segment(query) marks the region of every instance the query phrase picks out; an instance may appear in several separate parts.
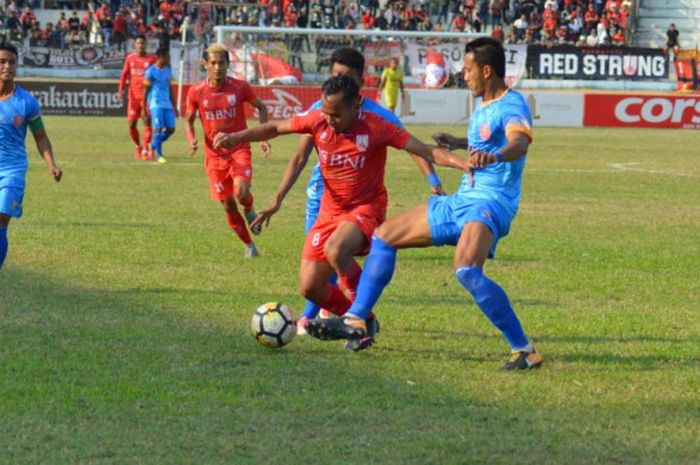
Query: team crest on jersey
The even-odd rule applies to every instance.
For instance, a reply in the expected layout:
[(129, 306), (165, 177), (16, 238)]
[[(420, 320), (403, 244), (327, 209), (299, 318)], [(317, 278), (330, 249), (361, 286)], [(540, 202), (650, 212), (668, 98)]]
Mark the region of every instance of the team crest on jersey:
[(203, 101), (203, 105), (205, 108), (208, 107), (208, 99), (204, 99)]
[(320, 135), (319, 137), (321, 141), (327, 141), (328, 137), (328, 133), (327, 130), (323, 130)]
[(480, 127), (480, 129), (479, 133), (482, 140), (488, 140), (491, 136), (491, 130), (489, 125), (488, 122), (484, 122)]
[(357, 135), (356, 138), (356, 146), (361, 150), (366, 150), (369, 144), (369, 136), (365, 134), (361, 134), (363, 135)]
[(237, 98), (236, 100), (236, 95), (227, 95), (228, 104), (232, 106), (235, 106), (236, 104)]
[(19, 128), (23, 125), (24, 121), (24, 117), (20, 115), (18, 115), (14, 117), (12, 123), (15, 128)]

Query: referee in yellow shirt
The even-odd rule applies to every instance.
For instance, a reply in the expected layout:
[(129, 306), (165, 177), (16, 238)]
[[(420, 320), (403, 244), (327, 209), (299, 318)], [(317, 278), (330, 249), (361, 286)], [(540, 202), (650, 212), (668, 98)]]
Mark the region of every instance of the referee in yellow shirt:
[(398, 92), (400, 88), (402, 96), (404, 96), (403, 73), (398, 67), (398, 61), (395, 57), (390, 60), (390, 66), (383, 71), (381, 78), (379, 91), (384, 91), (384, 96), (387, 107), (394, 113), (398, 102)]

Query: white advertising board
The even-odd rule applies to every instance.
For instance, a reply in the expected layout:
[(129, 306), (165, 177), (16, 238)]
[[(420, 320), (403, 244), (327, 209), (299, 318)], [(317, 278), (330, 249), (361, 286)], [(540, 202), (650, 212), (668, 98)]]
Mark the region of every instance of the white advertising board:
[[(467, 90), (447, 89), (406, 89), (407, 99), (399, 99), (399, 103), (396, 109), (396, 113), (404, 124), (464, 124), (468, 121), (469, 109), (469, 99)], [(382, 104), (386, 103), (382, 100)]]
[(583, 127), (583, 94), (573, 93), (537, 92), (521, 91), (529, 104), (533, 119), (533, 126)]

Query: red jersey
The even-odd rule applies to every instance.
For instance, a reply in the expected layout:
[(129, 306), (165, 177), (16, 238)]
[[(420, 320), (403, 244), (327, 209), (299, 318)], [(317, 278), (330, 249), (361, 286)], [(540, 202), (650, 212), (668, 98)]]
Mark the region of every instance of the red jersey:
[(156, 61), (155, 57), (147, 54), (142, 56), (135, 53), (131, 53), (126, 57), (119, 84), (119, 93), (122, 93), (128, 77), (129, 82), (129, 99), (143, 100), (144, 92), (143, 80), (146, 69)]
[(317, 149), (324, 188), (321, 204), (321, 211), (332, 214), (343, 213), (364, 204), (379, 203), (381, 207), (386, 208), (387, 195), (384, 183), (384, 176), (388, 145), (402, 150), (412, 136), (405, 130), (372, 113), (360, 111), (357, 122), (344, 133), (336, 133), (328, 124), (321, 110), (312, 110), (295, 116), (291, 120), (292, 132), (311, 134)]
[(251, 147), (248, 143), (240, 144), (230, 148), (213, 149), (213, 138), (218, 132), (231, 133), (243, 130), (247, 128), (244, 103), (247, 102), (251, 104), (256, 100), (256, 96), (251, 86), (245, 81), (227, 77), (225, 82), (222, 86), (215, 88), (210, 87), (207, 78), (193, 85), (188, 92), (187, 108), (188, 112), (198, 111), (202, 122), (205, 141), (205, 155), (210, 156), (216, 156), (226, 159), (239, 149)]

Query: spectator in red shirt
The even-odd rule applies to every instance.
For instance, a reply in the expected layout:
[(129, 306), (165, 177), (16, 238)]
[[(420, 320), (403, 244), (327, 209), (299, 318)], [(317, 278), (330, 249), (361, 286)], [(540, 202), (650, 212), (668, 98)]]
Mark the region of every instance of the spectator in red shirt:
[(371, 13), (369, 9), (365, 8), (361, 17), (362, 29), (367, 30), (374, 29), (376, 22), (376, 17)]
[(502, 24), (496, 24), (493, 29), (491, 35), (493, 37), (502, 42), (504, 41), (505, 37), (503, 29), (501, 25)]
[(101, 21), (106, 14), (110, 14), (110, 10), (108, 4), (104, 2), (103, 2), (100, 7), (98, 7), (95, 11), (95, 15), (98, 21)]
[(127, 22), (123, 12), (117, 11), (113, 24), (114, 42), (118, 50), (120, 51), (125, 49), (124, 45), (126, 40), (127, 26)]
[(612, 37), (612, 44), (621, 46), (626, 45), (626, 37), (623, 29), (618, 27), (616, 31)]
[(456, 15), (452, 22), (451, 29), (454, 32), (463, 32), (465, 27), (466, 27), (466, 22), (465, 17), (463, 14), (459, 14), (457, 15)]
[(553, 11), (550, 5), (548, 5), (545, 9), (542, 14), (543, 23), (546, 23), (548, 19), (557, 18), (557, 12)]
[(552, 17), (550, 16), (544, 20), (543, 26), (543, 30), (545, 35), (553, 36), (555, 31), (557, 28), (558, 24), (557, 19), (556, 17)]
[(588, 7), (584, 15), (584, 22), (586, 30), (590, 30), (596, 28), (599, 19), (594, 7), (592, 1), (588, 6)]

